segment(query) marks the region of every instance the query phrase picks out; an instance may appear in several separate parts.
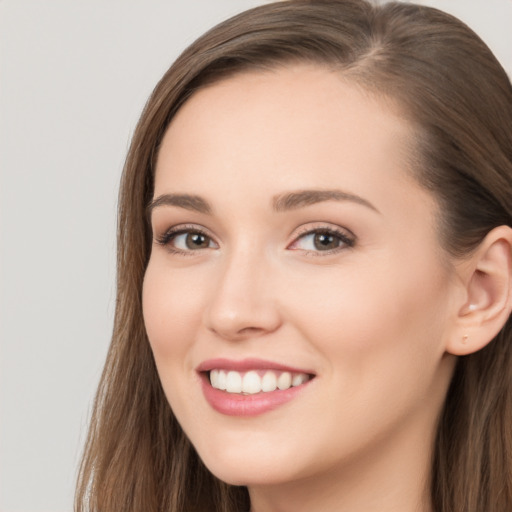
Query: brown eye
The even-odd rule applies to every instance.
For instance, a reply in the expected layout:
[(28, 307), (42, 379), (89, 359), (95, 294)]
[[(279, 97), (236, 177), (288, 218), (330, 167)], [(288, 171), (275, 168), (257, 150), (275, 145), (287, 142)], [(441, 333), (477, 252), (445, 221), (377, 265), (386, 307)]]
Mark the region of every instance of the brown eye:
[(197, 233), (191, 232), (193, 233), (188, 233), (184, 234), (186, 247), (191, 250), (201, 249), (210, 247), (210, 243), (211, 241), (209, 237), (201, 233)]
[(330, 250), (338, 248), (342, 242), (339, 237), (330, 233), (318, 233), (314, 233), (313, 244), (316, 249), (320, 251)]
[(288, 248), (292, 250), (301, 250), (310, 253), (328, 253), (339, 251), (348, 248), (353, 247), (355, 243), (355, 237), (347, 232), (336, 229), (314, 229), (299, 236)]
[(182, 253), (190, 253), (195, 251), (213, 248), (218, 248), (218, 246), (210, 236), (196, 229), (185, 229), (172, 230), (168, 231), (162, 237), (157, 238), (157, 242), (161, 245), (168, 247), (171, 252)]

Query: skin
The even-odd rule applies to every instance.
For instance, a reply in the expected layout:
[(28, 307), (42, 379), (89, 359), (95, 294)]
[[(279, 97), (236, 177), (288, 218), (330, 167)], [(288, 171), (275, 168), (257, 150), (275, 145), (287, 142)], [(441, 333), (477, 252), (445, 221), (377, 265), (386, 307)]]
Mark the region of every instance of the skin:
[[(164, 137), (157, 163), (154, 200), (168, 193), (194, 194), (210, 203), (209, 214), (174, 205), (159, 204), (152, 209), (154, 243), (144, 283), (143, 300), (145, 324), (163, 387), (174, 413), (207, 467), (224, 482), (248, 486), (253, 511), (432, 511), (427, 492), (431, 452), (436, 423), (456, 360), (445, 348), (454, 340), (457, 316), (467, 297), (454, 266), (439, 244), (435, 222), (436, 200), (416, 183), (406, 155), (414, 131), (390, 103), (365, 93), (336, 74), (319, 67), (302, 65), (265, 72), (244, 73), (198, 91), (179, 111)], [(239, 360), (253, 356), (312, 371), (316, 377), (290, 402), (259, 416), (244, 418), (223, 415), (212, 409), (203, 396), (196, 367), (205, 360), (218, 357)], [(284, 193), (310, 190), (341, 190), (364, 200), (327, 200), (280, 212), (272, 208), (272, 198)], [(312, 246), (311, 230), (334, 228), (351, 238), (353, 246), (342, 244), (328, 252)], [(183, 234), (164, 245), (158, 242), (171, 227), (185, 225), (186, 229), (200, 229), (208, 235), (205, 248), (188, 249)]]

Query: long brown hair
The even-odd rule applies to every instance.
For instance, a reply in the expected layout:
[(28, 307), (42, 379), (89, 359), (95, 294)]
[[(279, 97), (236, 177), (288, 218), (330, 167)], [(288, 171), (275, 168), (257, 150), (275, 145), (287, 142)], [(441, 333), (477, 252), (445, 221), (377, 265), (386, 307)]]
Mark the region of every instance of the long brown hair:
[[(247, 69), (264, 69), (299, 61), (328, 66), (371, 92), (393, 98), (416, 131), (416, 145), (411, 154), (418, 180), (436, 196), (443, 216), (439, 220), (442, 243), (449, 252), (460, 257), (473, 249), (493, 227), (512, 224), (512, 88), (509, 78), (485, 44), (460, 21), (437, 10), (405, 3), (373, 5), (363, 0), (291, 0), (254, 8), (217, 26), (186, 49), (155, 88), (141, 116), (129, 150), (120, 189), (118, 236), (117, 304), (113, 337), (96, 399), (77, 488), (75, 510), (96, 512), (237, 511), (249, 509), (248, 490), (222, 483), (207, 471), (179, 426), (162, 391), (143, 323), (141, 297), (142, 283), (151, 248), (151, 231), (145, 209), (152, 196), (155, 161), (163, 134), (179, 107), (201, 87)], [(512, 335), (510, 319), (499, 334), (485, 349), (459, 359), (439, 422), (432, 462), (431, 497), (435, 512), (511, 512), (512, 504)]]

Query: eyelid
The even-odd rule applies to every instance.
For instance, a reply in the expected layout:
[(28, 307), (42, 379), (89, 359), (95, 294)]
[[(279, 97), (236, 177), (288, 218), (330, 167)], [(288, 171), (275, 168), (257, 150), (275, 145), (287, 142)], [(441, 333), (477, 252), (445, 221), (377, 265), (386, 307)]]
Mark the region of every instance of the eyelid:
[[(319, 223), (312, 225), (310, 224), (300, 227), (297, 233), (295, 233), (293, 241), (286, 247), (290, 250), (300, 250), (308, 254), (316, 256), (326, 256), (351, 248), (355, 245), (357, 238), (349, 229), (335, 225), (323, 223)], [(342, 244), (340, 247), (323, 251), (318, 250), (296, 249), (292, 248), (299, 240), (309, 235), (319, 234), (322, 233), (326, 233), (335, 236), (341, 240)]]
[[(349, 229), (336, 225), (318, 222), (305, 224), (297, 229), (292, 242), (287, 245), (287, 250), (299, 250), (305, 253), (317, 256), (326, 256), (351, 248), (355, 245), (357, 238)], [(188, 233), (198, 233), (203, 235), (216, 245), (215, 249), (220, 247), (215, 238), (207, 229), (200, 225), (194, 224), (179, 224), (166, 229), (161, 235), (155, 236), (155, 242), (165, 247), (171, 252), (186, 255), (191, 255), (211, 247), (185, 250), (173, 247), (170, 242), (175, 238), (180, 235)], [(301, 238), (320, 233), (326, 233), (337, 237), (341, 242), (340, 246), (332, 249), (322, 250), (313, 250), (292, 248)]]
[(199, 252), (201, 249), (193, 250), (184, 250), (172, 247), (171, 242), (173, 239), (182, 234), (191, 233), (197, 233), (203, 235), (209, 239), (218, 247), (218, 244), (213, 236), (202, 226), (194, 224), (178, 224), (167, 229), (160, 235), (154, 237), (156, 243), (165, 247), (171, 252), (176, 253), (189, 255), (192, 253)]

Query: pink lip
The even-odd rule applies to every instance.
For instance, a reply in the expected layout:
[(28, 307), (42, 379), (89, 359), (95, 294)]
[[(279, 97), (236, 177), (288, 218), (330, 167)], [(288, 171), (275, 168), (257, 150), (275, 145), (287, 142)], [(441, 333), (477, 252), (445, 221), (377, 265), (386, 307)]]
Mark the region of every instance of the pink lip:
[(252, 370), (265, 369), (281, 371), (286, 371), (294, 373), (304, 373), (311, 374), (315, 373), (306, 369), (300, 369), (265, 360), (254, 358), (249, 358), (238, 361), (221, 358), (217, 358), (202, 362), (195, 370), (199, 372), (207, 372), (213, 369), (233, 370), (234, 371), (243, 372)]
[(267, 361), (256, 359), (247, 359), (240, 361), (235, 361), (224, 359), (213, 359), (201, 363), (197, 369), (200, 375), (203, 394), (211, 407), (218, 412), (224, 415), (246, 417), (259, 415), (272, 410), (292, 400), (300, 394), (311, 381), (310, 380), (298, 386), (292, 387), (286, 390), (278, 390), (271, 392), (263, 392), (251, 395), (235, 394), (213, 388), (210, 384), (207, 372), (213, 369), (220, 369), (237, 371), (241, 372), (260, 369), (268, 369), (298, 373), (305, 373), (312, 374), (312, 372), (290, 367)]

